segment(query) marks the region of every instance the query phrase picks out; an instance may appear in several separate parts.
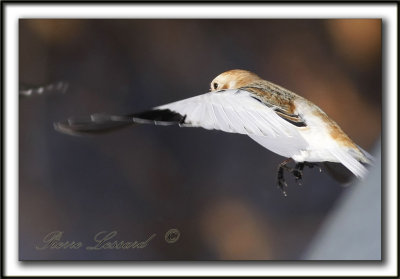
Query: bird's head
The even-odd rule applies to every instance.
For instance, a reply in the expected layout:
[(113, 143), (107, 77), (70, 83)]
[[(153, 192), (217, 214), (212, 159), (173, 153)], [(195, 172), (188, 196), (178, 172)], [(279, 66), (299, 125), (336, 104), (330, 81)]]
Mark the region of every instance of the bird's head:
[(247, 85), (253, 82), (261, 79), (260, 77), (253, 73), (245, 70), (235, 69), (222, 73), (212, 80), (210, 89), (212, 92), (221, 90), (230, 89), (236, 89)]

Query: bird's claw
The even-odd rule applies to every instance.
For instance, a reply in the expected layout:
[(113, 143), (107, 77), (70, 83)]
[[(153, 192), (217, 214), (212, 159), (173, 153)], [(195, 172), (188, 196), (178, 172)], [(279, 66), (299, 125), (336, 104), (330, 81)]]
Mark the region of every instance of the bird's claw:
[(292, 171), (293, 174), (295, 178), (296, 183), (300, 186), (302, 185), (303, 172), (304, 164), (300, 163), (297, 163), (295, 167)]
[(279, 180), (278, 178), (278, 183), (279, 187), (283, 192), (284, 187), (288, 187), (288, 186), (284, 178), (280, 178)]
[(322, 170), (322, 169), (320, 165), (315, 163), (306, 162), (304, 162), (300, 164), (303, 164), (303, 167), (306, 166), (310, 168), (314, 168), (312, 167), (316, 166), (321, 174)]
[(302, 185), (303, 174), (303, 170), (305, 166), (309, 167), (310, 168), (314, 168), (314, 166), (318, 167), (320, 173), (321, 171), (322, 173), (322, 169), (318, 164), (309, 162), (301, 162), (296, 164), (294, 168), (288, 167), (287, 164), (293, 159), (288, 159), (278, 165), (278, 173), (277, 178), (278, 182), (278, 186), (281, 190), (284, 196), (287, 196), (287, 192), (283, 189), (288, 186), (285, 180), (284, 175), (284, 169), (293, 174), (296, 183), (300, 186)]
[(302, 171), (295, 169), (294, 168), (293, 172), (292, 172), (295, 178), (295, 182), (300, 186), (302, 185), (302, 179), (303, 175)]
[(284, 189), (285, 187), (289, 187), (288, 186), (285, 180), (283, 173), (284, 164), (280, 164), (278, 170), (277, 181), (278, 179), (278, 186), (282, 192), (282, 193), (286, 198), (287, 194), (286, 191)]

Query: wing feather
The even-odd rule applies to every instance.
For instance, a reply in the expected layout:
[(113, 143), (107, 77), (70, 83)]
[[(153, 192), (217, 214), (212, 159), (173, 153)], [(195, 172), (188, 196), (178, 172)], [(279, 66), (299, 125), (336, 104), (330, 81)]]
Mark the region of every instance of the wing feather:
[(261, 136), (265, 136), (264, 135), (261, 130), (257, 125), (257, 124), (254, 120), (254, 119), (248, 111), (242, 111), (241, 113), (237, 112), (237, 113), (242, 120), (247, 131), (249, 131), (249, 134)]
[[(274, 152), (281, 154), (276, 150), (282, 149), (286, 149), (290, 151), (284, 152), (283, 156), (291, 156), (300, 150), (306, 148), (308, 145), (299, 132), (297, 127), (287, 121), (277, 114), (274, 108), (260, 102), (253, 98), (250, 92), (243, 90), (225, 90), (223, 91), (208, 93), (187, 99), (157, 107), (154, 109), (168, 109), (185, 116), (185, 121), (183, 126), (202, 127), (208, 129), (213, 129), (249, 135), (253, 139), (268, 149), (272, 146)], [(290, 147), (282, 147), (287, 142)], [(270, 138), (264, 140), (264, 137)]]
[(230, 132), (232, 131), (229, 120), (226, 116), (227, 115), (223, 112), (223, 108), (218, 104), (212, 104), (214, 113), (216, 118), (216, 121), (219, 125), (219, 129), (226, 132)]
[(274, 137), (277, 135), (273, 128), (270, 126), (265, 124), (265, 121), (264, 121), (262, 116), (256, 111), (249, 111), (249, 113), (253, 119), (256, 124), (262, 132), (263, 135), (269, 137), (273, 136)]
[(232, 123), (233, 129), (234, 132), (242, 134), (246, 134), (248, 133), (244, 127), (244, 126), (240, 118), (233, 108), (231, 107), (224, 107), (224, 110), (231, 123)]

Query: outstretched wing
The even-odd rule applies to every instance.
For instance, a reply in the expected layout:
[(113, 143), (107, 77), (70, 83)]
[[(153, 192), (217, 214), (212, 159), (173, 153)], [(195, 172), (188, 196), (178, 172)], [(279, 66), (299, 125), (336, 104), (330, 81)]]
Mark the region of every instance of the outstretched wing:
[(282, 117), (282, 111), (275, 107), (271, 107), (256, 99), (254, 95), (247, 91), (234, 89), (208, 93), (160, 106), (144, 112), (121, 116), (100, 114), (95, 114), (83, 119), (73, 119), (55, 124), (55, 128), (62, 132), (72, 134), (95, 133), (135, 124), (147, 124), (166, 125), (177, 124), (183, 127), (198, 127), (248, 135), (263, 146), (283, 156), (291, 156), (308, 145), (298, 131), (298, 126)]
[[(308, 145), (299, 132), (299, 122), (288, 121), (286, 117), (282, 117), (283, 112), (278, 108), (264, 103), (257, 99), (255, 95), (245, 90), (223, 90), (223, 91), (208, 93), (180, 101), (157, 107), (155, 109), (163, 110), (167, 109), (186, 117), (184, 121), (180, 126), (201, 127), (207, 129), (214, 129), (234, 133), (244, 134), (249, 136), (254, 140), (266, 148), (283, 156), (291, 157), (302, 149), (305, 149)], [(306, 126), (303, 122), (301, 127)]]
[(183, 116), (185, 116), (185, 120), (180, 124), (181, 126), (200, 127), (207, 129), (214, 129), (223, 131), (250, 135), (274, 137), (281, 135), (289, 137), (295, 137), (300, 134), (294, 125), (280, 117), (275, 108), (270, 107), (256, 100), (250, 92), (243, 90), (224, 90), (222, 91), (208, 93), (157, 107), (153, 110), (169, 110), (178, 113)]

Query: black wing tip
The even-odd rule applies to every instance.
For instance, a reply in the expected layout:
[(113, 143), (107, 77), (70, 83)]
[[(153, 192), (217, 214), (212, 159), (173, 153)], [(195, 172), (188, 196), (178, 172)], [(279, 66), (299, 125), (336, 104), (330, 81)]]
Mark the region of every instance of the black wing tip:
[(53, 125), (54, 129), (58, 132), (64, 134), (72, 136), (88, 136), (101, 133), (99, 129), (101, 128), (94, 129), (95, 126), (90, 122), (86, 122), (84, 123), (80, 122), (80, 125), (75, 119), (71, 118), (67, 120), (60, 122), (54, 122)]
[(75, 129), (66, 121), (64, 122), (54, 122), (53, 125), (54, 129), (58, 132), (69, 135), (76, 136), (82, 136), (85, 134)]
[(95, 113), (88, 117), (82, 118), (69, 118), (68, 120), (54, 123), (53, 124), (54, 129), (59, 132), (62, 133), (75, 136), (79, 136), (99, 134), (103, 134), (126, 127), (135, 124), (131, 118), (125, 116), (111, 115), (106, 114), (102, 113)]
[(152, 123), (156, 125), (164, 125), (179, 124), (183, 124), (185, 123), (186, 115), (182, 115), (169, 109), (152, 109), (154, 110), (150, 110), (130, 115), (133, 119), (133, 121), (140, 123)]
[(69, 118), (68, 120), (61, 122), (57, 122), (53, 124), (55, 130), (61, 133), (76, 136), (90, 135), (97, 134), (102, 134), (135, 124), (171, 125), (176, 124), (180, 125), (185, 124), (186, 115), (182, 115), (167, 109), (155, 109), (129, 115), (110, 115), (102, 113), (96, 113), (84, 118)]

